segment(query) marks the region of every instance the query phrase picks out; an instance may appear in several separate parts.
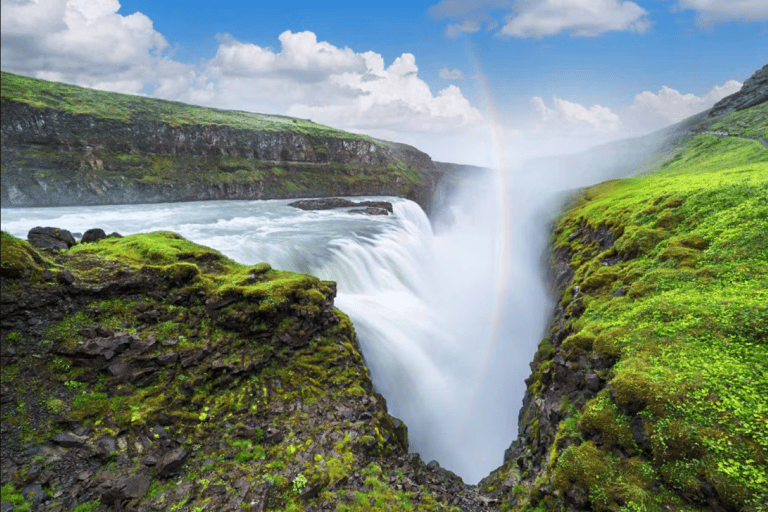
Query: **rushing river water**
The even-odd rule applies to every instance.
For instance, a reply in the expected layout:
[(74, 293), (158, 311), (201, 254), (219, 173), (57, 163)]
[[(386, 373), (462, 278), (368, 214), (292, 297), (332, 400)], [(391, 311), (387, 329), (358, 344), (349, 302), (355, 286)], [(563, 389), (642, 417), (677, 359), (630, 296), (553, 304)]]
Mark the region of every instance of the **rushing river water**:
[(351, 214), (344, 210), (306, 212), (288, 206), (288, 200), (232, 201), (81, 207), (2, 209), (2, 228), (23, 239), (33, 226), (55, 226), (79, 233), (95, 226), (124, 235), (159, 230), (172, 230), (195, 242), (207, 245), (242, 263), (268, 262), (276, 268), (308, 273), (338, 282), (337, 306), (352, 318), (376, 389), (386, 397), (391, 414), (407, 422), (412, 449), (426, 461), (433, 459), (473, 484), (501, 464), (504, 451), (516, 435), (518, 413), (525, 388), (529, 362), (543, 331), (549, 309), (541, 275), (541, 256), (547, 238), (545, 216), (534, 216), (543, 199), (518, 193), (505, 215), (493, 183), (479, 183), (466, 187), (449, 212), (450, 223), (435, 222), (435, 230), (421, 208), (413, 202), (397, 198), (367, 198), (392, 201), (395, 215), (383, 217)]

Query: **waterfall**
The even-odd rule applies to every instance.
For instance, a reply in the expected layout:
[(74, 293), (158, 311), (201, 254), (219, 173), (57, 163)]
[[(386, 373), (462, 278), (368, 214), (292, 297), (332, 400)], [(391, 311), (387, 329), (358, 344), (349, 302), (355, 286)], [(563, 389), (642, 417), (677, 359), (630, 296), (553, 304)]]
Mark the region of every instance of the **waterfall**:
[[(386, 398), (390, 412), (408, 424), (411, 448), (426, 461), (434, 459), (472, 484), (501, 464), (504, 451), (516, 435), (516, 418), (525, 388), (523, 381), (529, 372), (527, 367), (540, 336), (547, 309), (537, 267), (544, 240), (532, 241), (526, 231), (529, 216), (520, 217), (512, 226), (520, 233), (503, 233), (491, 183), (480, 181), (466, 188), (449, 213), (453, 221), (435, 232), (423, 210), (412, 201), (396, 198), (375, 198), (393, 201), (395, 215), (374, 217), (333, 210), (305, 212), (287, 206), (288, 201), (221, 201), (144, 205), (11, 209), (2, 209), (2, 228), (22, 238), (33, 225), (50, 225), (81, 232), (92, 227), (128, 234), (158, 230), (173, 230), (196, 242), (216, 248), (233, 259), (248, 264), (265, 261), (277, 268), (307, 273), (338, 282), (337, 306), (351, 317), (376, 389)], [(508, 235), (514, 239), (512, 261), (500, 261), (502, 239)], [(510, 265), (509, 282), (499, 282), (500, 265)], [(531, 207), (520, 202), (518, 212)]]

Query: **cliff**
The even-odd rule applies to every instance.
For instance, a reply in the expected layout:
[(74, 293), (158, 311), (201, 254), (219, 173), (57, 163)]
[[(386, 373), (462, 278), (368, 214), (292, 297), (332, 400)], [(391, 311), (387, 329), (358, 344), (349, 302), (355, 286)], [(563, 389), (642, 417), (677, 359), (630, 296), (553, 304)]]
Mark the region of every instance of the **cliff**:
[(435, 511), (457, 506), (466, 511), (487, 510), (485, 500), (456, 476), (407, 453), (407, 427), (387, 413), (386, 401), (373, 390), (351, 323), (333, 304), (336, 284), (309, 276), (274, 270), (268, 264), (239, 265), (213, 250), (167, 232), (107, 238), (66, 249), (74, 241), (63, 231), (48, 233), (64, 242), (60, 251), (37, 250), (27, 242), (2, 233), (2, 315), (1, 320), (2, 422), (0, 452), (3, 510), (99, 511), (196, 510), (264, 510)]
[(649, 511), (696, 510), (757, 512), (768, 508), (768, 413), (764, 398), (768, 392), (765, 364), (768, 359), (768, 152), (768, 102), (711, 118), (706, 124), (684, 123), (667, 132), (677, 136), (642, 176), (606, 182), (586, 189), (573, 196), (553, 228), (551, 273), (556, 306), (545, 340), (541, 341), (526, 383), (528, 388), (519, 417), (519, 437), (505, 453), (504, 465), (482, 481), (479, 488), (499, 498), (502, 509), (521, 511)]
[(2, 73), (2, 109), (0, 117), (2, 138), (2, 175), (0, 201), (4, 207), (53, 206), (179, 201), (214, 199), (260, 199), (327, 196), (392, 195), (413, 199), (429, 212), (432, 198), (441, 176), (429, 156), (407, 145), (387, 142), (319, 125), (308, 120), (199, 107), (179, 103), (94, 90)]

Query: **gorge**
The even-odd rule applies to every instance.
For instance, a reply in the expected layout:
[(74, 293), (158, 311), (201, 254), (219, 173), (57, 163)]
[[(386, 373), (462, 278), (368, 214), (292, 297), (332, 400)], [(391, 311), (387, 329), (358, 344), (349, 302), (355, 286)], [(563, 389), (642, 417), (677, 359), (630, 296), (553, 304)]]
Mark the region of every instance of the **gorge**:
[[(513, 193), (499, 193), (494, 175), (470, 169), (458, 179), (434, 163), (385, 164), (411, 192), (387, 188), (335, 189), (355, 195), (409, 195), (432, 213), (434, 229), (417, 204), (395, 198), (392, 218), (289, 210), (283, 201), (245, 201), (3, 210), (3, 230), (20, 237), (38, 223), (76, 230), (98, 227), (126, 234), (168, 229), (218, 252), (164, 234), (129, 236), (46, 256), (3, 234), (3, 494), (36, 485), (54, 494), (35, 506), (74, 508), (78, 503), (120, 509), (167, 509), (173, 504), (277, 510), (439, 509), (454, 506), (464, 510), (631, 510), (629, 503), (640, 503), (647, 510), (689, 506), (713, 510), (760, 509), (760, 469), (765, 467), (763, 412), (755, 402), (766, 382), (758, 373), (765, 350), (764, 247), (766, 159), (759, 142), (689, 133), (649, 165), (669, 173), (656, 181), (624, 180), (577, 192), (573, 188), (619, 175), (607, 156), (615, 147), (558, 164), (538, 162), (534, 179), (531, 167), (509, 172)], [(640, 321), (653, 308), (663, 311), (656, 323), (677, 331), (706, 328), (748, 350), (724, 352), (731, 366), (719, 369), (742, 391), (717, 423), (661, 412), (678, 400), (657, 387), (656, 372), (673, 367), (693, 395), (714, 388), (673, 358), (654, 368), (653, 353), (632, 350), (637, 339), (671, 336)], [(103, 185), (79, 187), (49, 177), (66, 169), (110, 170), (103, 157), (113, 149), (85, 145), (62, 167), (41, 147), (55, 139), (29, 139), (21, 150), (3, 99), (3, 208), (12, 201), (98, 197)], [(743, 284), (726, 304), (716, 298), (701, 303), (737, 317), (744, 331), (732, 332), (726, 323), (707, 323), (711, 310), (685, 311), (694, 301), (657, 297), (701, 280), (716, 288), (722, 274)], [(715, 130), (752, 130), (764, 134), (765, 103), (711, 121)], [(554, 229), (556, 296), (547, 296), (541, 256), (548, 246), (548, 229), (563, 200), (569, 207)], [(232, 174), (261, 183), (281, 183), (287, 174), (266, 172), (246, 158)], [(351, 317), (371, 376), (345, 373), (363, 365), (348, 327), (329, 304), (337, 292), (336, 305)], [(466, 487), (449, 472), (408, 455), (408, 445), (473, 483), (499, 467), (476, 488)], [(159, 186), (155, 201), (190, 199), (160, 174)], [(723, 439), (744, 447), (731, 466), (713, 446)], [(18, 371), (43, 358), (47, 369), (25, 383)], [(293, 280), (271, 268), (309, 273), (337, 282)], [(91, 345), (110, 346), (123, 339), (117, 365)], [(16, 177), (29, 161), (33, 163), (42, 175), (27, 183)], [(32, 431), (5, 415), (9, 405), (36, 428)], [(209, 157), (217, 173), (228, 176), (223, 159), (244, 156)], [(519, 439), (506, 453), (520, 404)], [(75, 482), (61, 474), (68, 466), (89, 475)], [(621, 486), (600, 484), (600, 480), (627, 475)], [(253, 183), (244, 188), (210, 187), (253, 195)], [(744, 237), (727, 234), (738, 218)], [(280, 197), (299, 197), (303, 192), (282, 188)], [(511, 218), (500, 218), (501, 202), (508, 202)], [(28, 384), (41, 385), (47, 395), (38, 398)], [(300, 165), (283, 169), (290, 176), (302, 176)], [(744, 474), (739, 480), (726, 477), (737, 466)], [(553, 303), (556, 311), (548, 333), (545, 329)], [(706, 323), (677, 325), (692, 316)], [(438, 206), (422, 198), (444, 195)], [(731, 433), (730, 414), (742, 425)], [(327, 357), (340, 346), (344, 358)], [(176, 489), (171, 474), (186, 482)], [(705, 455), (698, 469), (690, 462)], [(87, 192), (67, 196), (68, 188)]]

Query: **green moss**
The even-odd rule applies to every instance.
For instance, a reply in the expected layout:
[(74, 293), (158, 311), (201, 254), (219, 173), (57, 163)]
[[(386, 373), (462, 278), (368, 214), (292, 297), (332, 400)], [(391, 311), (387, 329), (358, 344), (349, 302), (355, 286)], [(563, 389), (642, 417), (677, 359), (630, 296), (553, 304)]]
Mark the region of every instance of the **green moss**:
[[(724, 508), (759, 511), (768, 472), (765, 396), (768, 382), (760, 369), (768, 358), (768, 306), (768, 170), (768, 155), (759, 143), (742, 139), (695, 136), (665, 154), (641, 177), (611, 182), (589, 189), (563, 216), (555, 230), (555, 241), (575, 251), (571, 263), (580, 292), (578, 300), (566, 294), (562, 300), (572, 314), (575, 302), (584, 311), (566, 324), (572, 334), (564, 340), (560, 350), (567, 358), (590, 352), (616, 364), (597, 373), (608, 382), (607, 388), (561, 422), (542, 483), (549, 475), (556, 493), (586, 496), (593, 510), (652, 511), (682, 506), (681, 496), (694, 507), (707, 507), (702, 497), (714, 487)], [(589, 232), (615, 225), (615, 246), (600, 254), (589, 240)], [(531, 493), (521, 503), (555, 506), (550, 494)], [(641, 451), (633, 434), (638, 423), (638, 415), (648, 440)], [(764, 115), (765, 106), (733, 116), (751, 119)], [(604, 267), (602, 260), (615, 250), (621, 260), (611, 267)], [(578, 229), (586, 235), (568, 242), (568, 235)], [(612, 296), (619, 286), (628, 292), (625, 297)], [(573, 432), (573, 418), (579, 418), (577, 432)], [(538, 380), (544, 363), (535, 368)]]
[[(239, 129), (294, 132), (319, 137), (332, 137), (373, 141), (368, 137), (343, 131), (315, 123), (309, 120), (276, 115), (256, 114), (240, 111), (216, 109), (145, 97), (103, 91), (16, 75), (2, 72), (2, 98), (27, 104), (36, 108), (51, 108), (74, 114), (86, 114), (101, 118), (123, 121), (142, 120), (153, 120), (175, 126), (195, 124), (202, 125), (228, 126)], [(223, 167), (249, 168), (247, 163), (228, 157), (223, 160)]]
[(21, 240), (2, 230), (0, 234), (0, 274), (4, 277), (18, 278), (22, 276), (40, 278), (43, 268), (51, 268), (55, 265), (47, 259), (43, 257), (36, 251), (32, 247), (28, 242)]

